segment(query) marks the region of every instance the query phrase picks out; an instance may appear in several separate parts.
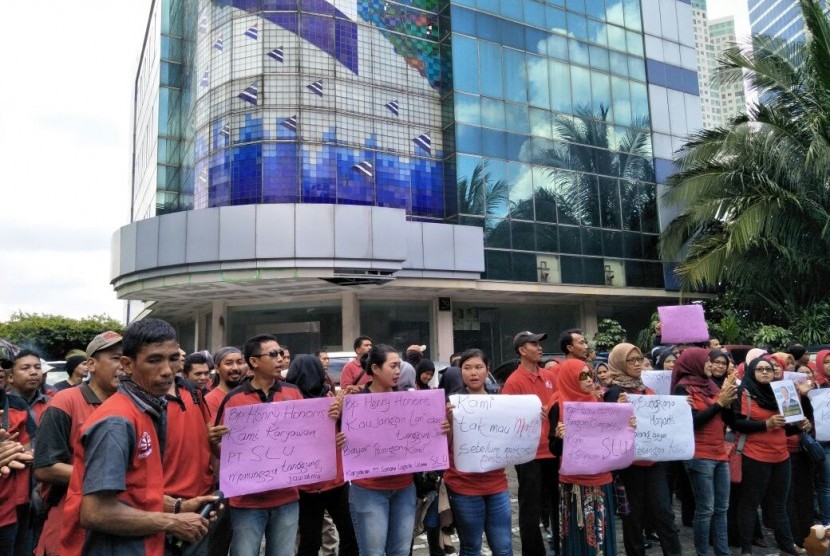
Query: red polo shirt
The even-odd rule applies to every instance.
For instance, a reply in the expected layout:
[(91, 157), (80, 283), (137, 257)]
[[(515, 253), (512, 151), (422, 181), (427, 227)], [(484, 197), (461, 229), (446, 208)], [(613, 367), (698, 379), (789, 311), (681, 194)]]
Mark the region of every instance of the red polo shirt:
[(148, 556), (163, 556), (165, 536), (163, 532), (145, 537), (126, 537), (85, 530), (80, 526), (80, 510), (83, 496), (103, 492), (118, 492), (117, 497), (120, 502), (143, 511), (163, 512), (162, 454), (163, 448), (160, 443), (152, 417), (127, 392), (119, 391), (102, 404), (87, 420), (82, 427), (74, 449), (73, 472), (66, 498), (61, 543), (61, 555), (80, 555), (84, 553), (142, 553)]
[[(73, 450), (79, 436), (82, 425), (102, 403), (86, 382), (75, 387), (69, 388), (60, 391), (54, 396), (41, 417), (38, 432), (37, 449), (35, 453), (34, 469), (49, 467), (57, 463), (73, 464)], [(49, 507), (48, 514), (35, 553), (40, 554), (60, 554), (60, 542), (63, 508), (65, 503), (66, 485), (53, 485), (44, 483), (42, 487), (43, 499)]]
[[(36, 435), (37, 425), (49, 402), (50, 398), (38, 391), (32, 401), (28, 403), (23, 398), (16, 394), (9, 394), (10, 401), (16, 398), (25, 403), (28, 416), (28, 425), (24, 427), (20, 430), (19, 442), (25, 445), (31, 445)], [(16, 484), (15, 489), (15, 499), (17, 505), (28, 504), (31, 499), (31, 489), (32, 485), (31, 478), (31, 467), (27, 466), (26, 468), (15, 473), (12, 477)]]
[[(364, 373), (357, 359), (353, 359), (346, 364), (341, 371), (340, 384), (341, 388), (354, 385), (360, 386), (364, 386), (371, 381), (371, 377), (368, 373)], [(359, 379), (355, 385), (355, 382), (360, 375), (362, 377)]]
[(218, 386), (213, 389), (204, 396), (204, 400), (207, 410), (207, 415), (206, 422), (210, 422), (217, 412), (223, 400), (228, 393)]
[[(555, 391), (555, 375), (549, 370), (537, 367), (537, 373), (532, 373), (520, 366), (509, 376), (502, 390), (502, 394), (537, 395), (544, 408)], [(548, 446), (549, 423), (547, 418), (542, 418), (542, 424), (539, 445), (537, 450), (536, 459), (544, 459), (553, 458)]]
[(167, 395), (167, 436), (164, 463), (164, 493), (174, 498), (188, 499), (211, 493), (214, 480), (206, 421), (209, 417), (206, 405), (198, 388), (192, 382), (176, 377), (176, 395)]
[[(303, 396), (298, 388), (277, 379), (267, 393), (257, 389), (253, 386), (251, 381), (245, 381), (238, 387), (227, 394), (220, 406), (214, 419), (216, 425), (224, 423), (224, 412), (226, 408), (243, 406), (252, 404), (277, 402), (289, 400), (302, 400)], [(299, 497), (298, 489), (295, 487), (290, 488), (278, 489), (230, 498), (229, 505), (233, 508), (252, 508), (257, 509), (274, 508), (297, 501)]]

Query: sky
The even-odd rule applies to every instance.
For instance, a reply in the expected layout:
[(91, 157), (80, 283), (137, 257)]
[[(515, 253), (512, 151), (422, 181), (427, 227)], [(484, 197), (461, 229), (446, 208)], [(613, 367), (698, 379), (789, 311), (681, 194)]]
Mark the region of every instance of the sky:
[[(151, 0), (43, 0), (39, 2), (4, 2), (0, 26), (0, 169), (0, 313), (0, 322), (16, 311), (57, 314), (77, 318), (97, 314), (123, 319), (123, 303), (117, 300), (110, 284), (110, 244), (113, 231), (129, 222), (129, 199), (131, 152), (131, 113), (133, 84)], [(738, 12), (738, 35), (749, 35), (745, 0), (708, 0), (711, 18)]]
[(102, 312), (120, 320), (123, 315), (123, 303), (117, 300), (109, 281), (111, 233), (129, 221), (129, 200), (131, 148), (131, 95), (151, 0), (45, 0), (4, 2), (0, 26), (0, 208), (0, 321), (16, 311), (58, 314), (78, 318)]

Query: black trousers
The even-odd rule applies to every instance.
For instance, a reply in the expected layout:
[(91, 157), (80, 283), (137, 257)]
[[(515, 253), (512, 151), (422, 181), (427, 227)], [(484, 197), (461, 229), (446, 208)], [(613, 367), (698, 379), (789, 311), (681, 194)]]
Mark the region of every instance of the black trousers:
[(622, 518), (624, 543), (627, 556), (645, 556), (643, 533), (647, 514), (650, 524), (659, 537), (663, 554), (667, 556), (677, 556), (681, 554), (681, 547), (678, 533), (675, 523), (666, 474), (666, 463), (656, 463), (650, 467), (633, 466), (619, 472), (625, 488), (631, 512)]
[(338, 555), (343, 556), (358, 556), (358, 549), (349, 507), (349, 486), (347, 482), (342, 486), (334, 489), (314, 494), (300, 491), (299, 508), (299, 530), (300, 540), (297, 556), (317, 556), (322, 546), (322, 531), (324, 511), (328, 511), (336, 527), (339, 538)]
[(540, 527), (542, 520), (544, 508), (550, 507), (550, 525), (554, 540), (554, 547), (559, 547), (559, 522), (558, 509), (559, 505), (558, 478), (558, 466), (559, 460), (555, 458), (537, 459), (515, 466), (519, 485), (518, 492), (519, 520), (520, 536), (523, 556), (547, 556), (547, 551)]
[[(751, 553), (758, 507), (763, 503), (769, 509), (775, 538), (781, 548), (791, 548), (794, 543), (786, 508), (786, 504), (790, 485), (790, 464), (789, 459), (779, 463), (760, 462), (744, 455), (742, 459), (742, 475), (741, 494), (738, 504), (737, 514), (740, 544), (742, 553)], [(812, 497), (808, 503), (812, 506)]]
[(803, 545), (804, 540), (808, 535), (816, 517), (814, 499), (814, 482), (815, 468), (807, 454), (803, 452), (790, 453), (791, 483), (788, 498), (788, 515), (791, 527), (791, 531), (795, 541), (799, 546)]

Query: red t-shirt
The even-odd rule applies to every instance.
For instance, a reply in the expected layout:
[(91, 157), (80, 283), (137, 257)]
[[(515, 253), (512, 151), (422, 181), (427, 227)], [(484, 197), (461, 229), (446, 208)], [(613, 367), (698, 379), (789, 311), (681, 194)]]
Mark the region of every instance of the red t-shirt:
[(357, 360), (353, 359), (346, 364), (341, 371), (340, 384), (341, 388), (345, 388), (347, 386), (355, 385), (355, 381), (360, 375), (361, 377), (356, 386), (364, 386), (371, 381), (371, 377), (368, 373), (364, 373), (362, 368)]
[[(29, 407), (34, 415), (34, 428), (31, 423), (20, 429), (20, 434), (18, 441), (25, 445), (31, 445), (33, 440), (36, 435), (36, 427), (49, 402), (49, 398), (41, 394), (37, 394), (37, 398), (27, 407), (27, 418), (28, 416)], [(12, 478), (16, 484), (15, 489), (15, 499), (17, 505), (28, 504), (31, 499), (31, 475), (32, 471), (30, 466), (26, 466), (26, 468), (13, 474)], [(9, 396), (12, 398), (18, 397), (18, 399), (23, 400), (17, 396)]]
[(215, 417), (221, 403), (228, 392), (224, 391), (221, 387), (218, 386), (210, 391), (203, 397), (207, 410), (207, 417), (206, 422), (210, 422), (213, 417)]
[[(694, 458), (718, 461), (728, 461), (724, 441), (724, 423), (720, 411), (706, 423), (694, 431), (695, 447)], [(691, 387), (686, 387), (687, 392), (692, 396), (693, 408), (698, 411), (706, 410), (716, 403), (717, 396), (708, 399), (699, 391)]]
[(499, 493), (508, 489), (508, 485), (504, 468), (480, 473), (464, 472), (457, 470), (454, 465), (453, 456), (453, 450), (449, 449), (449, 460), (450, 466), (444, 473), (443, 477), (446, 485), (452, 492), (463, 495), (472, 496), (485, 496)]
[[(140, 541), (147, 556), (164, 556), (164, 531), (142, 538), (116, 537), (100, 533), (88, 532), (80, 526), (80, 512), (84, 489), (87, 455), (92, 463), (93, 459), (107, 458), (108, 454), (99, 452), (89, 436), (93, 427), (99, 426), (95, 433), (104, 430), (109, 422), (126, 421), (133, 435), (131, 452), (124, 454), (129, 458), (123, 482), (124, 489), (117, 494), (117, 499), (122, 503), (144, 511), (163, 512), (163, 485), (159, 478), (163, 476), (161, 447), (153, 421), (149, 413), (144, 412), (128, 394), (119, 391), (104, 402), (86, 421), (82, 427), (74, 449), (73, 473), (69, 486), (64, 507), (64, 520), (61, 538), (61, 555), (82, 555), (86, 543), (93, 543), (92, 536), (96, 536), (111, 544), (121, 542), (128, 546), (134, 546)], [(100, 478), (93, 476), (93, 482)], [(90, 455), (85, 453), (89, 447)]]
[[(289, 400), (302, 400), (303, 396), (297, 388), (287, 383), (277, 380), (267, 394), (253, 386), (251, 381), (245, 381), (240, 386), (229, 392), (220, 406), (214, 419), (217, 424), (224, 424), (224, 410), (228, 408), (263, 403), (279, 402)], [(294, 487), (276, 489), (258, 493), (229, 498), (229, 505), (233, 508), (261, 509), (274, 508), (297, 501), (299, 497), (298, 489)]]
[[(536, 395), (545, 407), (555, 390), (555, 384), (556, 380), (554, 374), (549, 370), (538, 368), (536, 374), (532, 373), (520, 366), (508, 378), (502, 391), (503, 394)], [(542, 422), (539, 445), (537, 450), (536, 459), (544, 459), (553, 458), (548, 446), (549, 422), (545, 417)]]
[(168, 396), (167, 413), (167, 429), (166, 450), (164, 460), (164, 492), (170, 497), (188, 499), (211, 493), (214, 480), (214, 474), (211, 464), (211, 451), (209, 443), (206, 422), (209, 418), (208, 411), (201, 394), (195, 386), (189, 389), (184, 381), (176, 380), (178, 397)]
[[(779, 463), (789, 459), (789, 453), (787, 447), (786, 433), (784, 427), (777, 427), (759, 432), (751, 433), (746, 435), (747, 440), (744, 446), (743, 454), (755, 460), (768, 463)], [(771, 417), (780, 414), (777, 410), (771, 410), (762, 408), (753, 400), (749, 414), (748, 395), (744, 390), (741, 400), (741, 413), (752, 420), (765, 421)]]
[[(102, 403), (86, 382), (76, 386), (59, 391), (51, 400), (39, 423), (37, 447), (34, 469), (48, 467), (57, 463), (73, 464), (73, 450), (80, 434), (80, 429), (86, 421)], [(59, 554), (63, 518), (63, 508), (65, 501), (65, 487), (61, 485), (51, 485), (43, 483), (41, 490), (44, 500), (49, 500), (55, 505), (49, 509), (35, 554)], [(59, 493), (63, 493), (59, 499), (55, 499)]]

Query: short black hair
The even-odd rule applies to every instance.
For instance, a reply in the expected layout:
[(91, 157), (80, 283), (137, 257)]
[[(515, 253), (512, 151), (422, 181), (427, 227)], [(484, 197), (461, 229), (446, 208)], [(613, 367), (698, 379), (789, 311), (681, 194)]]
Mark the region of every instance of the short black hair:
[(314, 351), (314, 356), (319, 358), (321, 353), (328, 353), (328, 351), (329, 350), (320, 348)]
[(173, 326), (163, 320), (151, 318), (147, 318), (132, 323), (128, 326), (123, 335), (122, 346), (122, 355), (135, 360), (139, 352), (145, 345), (161, 343), (169, 341), (177, 341), (177, 334)]
[(23, 349), (13, 355), (12, 360), (13, 364), (24, 357), (33, 356), (41, 360), (41, 356), (33, 350), (29, 349)]
[(574, 328), (563, 331), (560, 335), (559, 342), (560, 349), (563, 354), (567, 355), (568, 353), (567, 347), (573, 345), (573, 334), (578, 334), (582, 335), (583, 333), (581, 329)]
[(273, 341), (278, 343), (277, 339), (274, 335), (266, 334), (260, 334), (252, 337), (247, 340), (243, 348), (243, 352), (245, 361), (250, 367), (250, 358), (261, 354), (260, 350), (263, 343)]
[(358, 336), (354, 341), (353, 345), (353, 349), (356, 351), (362, 344), (363, 342), (367, 340), (373, 343), (371, 338), (367, 336)]
[(210, 367), (208, 359), (202, 352), (197, 352), (189, 355), (185, 358), (184, 362), (183, 371), (185, 376), (189, 375), (189, 374), (192, 369), (193, 365), (207, 365)]

